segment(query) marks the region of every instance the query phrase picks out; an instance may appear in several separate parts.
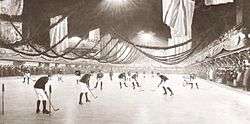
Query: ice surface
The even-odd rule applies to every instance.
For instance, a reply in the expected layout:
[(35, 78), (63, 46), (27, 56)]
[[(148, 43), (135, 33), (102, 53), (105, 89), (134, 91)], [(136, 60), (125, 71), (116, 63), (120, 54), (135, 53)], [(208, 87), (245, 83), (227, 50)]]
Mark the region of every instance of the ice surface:
[[(224, 88), (204, 80), (198, 79), (200, 89), (190, 89), (190, 86), (183, 86), (183, 82), (182, 75), (166, 75), (170, 78), (169, 83), (174, 92), (175, 96), (163, 95), (163, 90), (157, 87), (159, 80), (151, 75), (146, 75), (146, 78), (139, 74), (139, 83), (143, 86), (140, 88), (132, 89), (132, 85), (130, 83), (128, 88), (120, 89), (118, 79), (116, 78), (112, 81), (109, 80), (109, 75), (105, 73), (103, 89), (101, 92), (99, 87), (92, 92), (99, 97), (96, 99), (90, 96), (91, 103), (78, 104), (79, 96), (79, 87), (76, 82), (76, 77), (73, 75), (64, 75), (63, 78), (64, 82), (58, 82), (56, 76), (52, 77), (51, 83), (52, 87), (52, 101), (55, 107), (60, 108), (60, 110), (49, 115), (37, 114), (35, 113), (36, 107), (36, 96), (33, 87), (33, 83), (28, 85), (22, 83), (22, 77), (15, 77), (1, 78), (0, 83), (4, 83), (6, 88), (5, 95), (5, 115), (0, 115), (0, 124), (250, 124), (250, 96), (246, 94), (234, 91), (227, 88)], [(94, 77), (91, 81), (91, 87), (95, 86), (95, 80)], [(40, 76), (36, 76), (32, 78), (37, 78)]]

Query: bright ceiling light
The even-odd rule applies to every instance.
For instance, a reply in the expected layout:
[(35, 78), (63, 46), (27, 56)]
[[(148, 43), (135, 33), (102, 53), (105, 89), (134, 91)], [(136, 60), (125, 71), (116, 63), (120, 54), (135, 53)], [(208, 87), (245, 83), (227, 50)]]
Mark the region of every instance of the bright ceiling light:
[(127, 13), (132, 11), (138, 7), (138, 6), (135, 1), (138, 1), (136, 0), (101, 0), (101, 1), (98, 5), (98, 7), (102, 13), (103, 12), (106, 15), (111, 16), (112, 18), (112, 16), (116, 17), (120, 17), (122, 18), (128, 16)]
[(139, 31), (141, 32), (137, 33), (139, 38), (145, 42), (148, 42), (154, 38), (155, 33), (151, 32), (147, 32), (147, 33), (143, 31)]
[(122, 5), (127, 4), (128, 0), (104, 0), (107, 2), (114, 5)]
[(69, 42), (78, 42), (82, 39), (81, 38), (76, 36), (74, 37), (69, 38)]
[(143, 35), (142, 33), (140, 37), (146, 40), (151, 40), (153, 37), (153, 35), (149, 33), (144, 33)]

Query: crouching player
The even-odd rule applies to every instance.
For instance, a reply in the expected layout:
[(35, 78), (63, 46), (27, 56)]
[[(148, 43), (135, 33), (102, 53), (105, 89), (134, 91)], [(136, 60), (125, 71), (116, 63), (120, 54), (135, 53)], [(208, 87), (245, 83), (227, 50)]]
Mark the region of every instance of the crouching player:
[(91, 101), (88, 99), (88, 93), (90, 89), (89, 88), (89, 81), (91, 76), (92, 75), (88, 73), (88, 74), (83, 75), (81, 79), (80, 80), (80, 85), (81, 91), (79, 100), (79, 104), (82, 105), (83, 103), (82, 102), (82, 98), (83, 94), (85, 94), (86, 102), (86, 103)]
[(51, 112), (46, 109), (46, 101), (48, 101), (48, 96), (46, 91), (45, 90), (45, 86), (47, 83), (49, 79), (50, 75), (46, 75), (48, 76), (44, 76), (38, 79), (35, 84), (34, 87), (34, 89), (38, 99), (37, 102), (37, 106), (36, 113), (40, 113), (40, 105), (41, 101), (43, 105), (43, 111), (42, 109), (43, 114), (50, 114)]

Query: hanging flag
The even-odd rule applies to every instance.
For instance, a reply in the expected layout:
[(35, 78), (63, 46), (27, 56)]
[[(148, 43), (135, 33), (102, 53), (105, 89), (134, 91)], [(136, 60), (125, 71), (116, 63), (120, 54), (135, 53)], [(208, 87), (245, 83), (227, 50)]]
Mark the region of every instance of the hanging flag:
[(164, 23), (171, 27), (171, 33), (172, 37), (179, 36), (177, 37), (183, 36), (187, 37), (186, 36), (190, 39), (191, 39), (191, 28), (193, 17), (195, 2), (191, 0), (162, 0), (163, 6), (163, 19)]
[[(57, 24), (57, 25), (50, 29), (50, 46), (52, 46), (56, 44), (62, 40), (67, 34), (68, 36), (68, 24), (67, 17), (65, 17), (62, 21)], [(66, 37), (60, 44), (56, 46), (54, 50), (60, 53), (61, 52), (62, 52), (66, 49), (67, 49), (69, 45), (68, 44), (68, 37)], [(62, 18), (64, 18), (60, 15), (55, 17), (54, 17), (50, 19), (50, 24), (52, 25), (56, 23)]]
[[(168, 42), (173, 45), (179, 44), (187, 41), (191, 39), (192, 37), (192, 27), (193, 15), (195, 6), (195, 2), (191, 0), (162, 0), (163, 6), (163, 20), (165, 24), (166, 24), (170, 27), (171, 31), (171, 37), (172, 37)], [(181, 46), (177, 48), (175, 48), (173, 49), (172, 54), (183, 52), (191, 48), (192, 47), (186, 46), (185, 47)]]
[(175, 21), (176, 23), (178, 13), (178, 9), (180, 5), (180, 0), (162, 0), (163, 12), (163, 22), (169, 26), (172, 27), (174, 27)]
[(176, 21), (173, 27), (171, 27), (171, 36), (174, 37), (184, 37), (184, 39), (189, 40), (193, 37), (191, 37), (192, 31), (192, 23), (194, 10), (195, 4), (195, 2), (190, 0), (180, 0), (180, 5), (177, 11), (178, 11), (178, 13)]
[(208, 5), (206, 6), (211, 5), (215, 5), (222, 4), (231, 3), (235, 1), (233, 0), (205, 0), (205, 5)]

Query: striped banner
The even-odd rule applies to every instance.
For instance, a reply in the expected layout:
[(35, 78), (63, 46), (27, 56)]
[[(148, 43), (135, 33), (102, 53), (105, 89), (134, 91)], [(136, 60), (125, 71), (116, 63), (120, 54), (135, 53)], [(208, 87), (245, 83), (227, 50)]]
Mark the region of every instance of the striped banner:
[[(50, 46), (52, 46), (56, 44), (61, 40), (67, 35), (68, 35), (68, 25), (67, 16), (64, 20), (59, 23), (54, 27), (50, 29)], [(69, 45), (68, 42), (68, 38), (65, 38), (63, 41), (63, 42), (56, 46), (54, 50), (60, 53), (61, 52), (62, 52), (66, 49), (67, 49)], [(60, 18), (61, 20), (62, 16), (60, 15), (55, 17), (54, 17), (50, 19), (50, 21), (51, 25), (57, 23)]]

